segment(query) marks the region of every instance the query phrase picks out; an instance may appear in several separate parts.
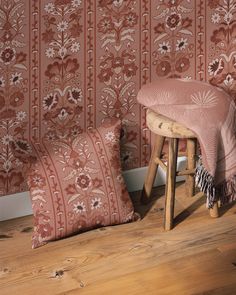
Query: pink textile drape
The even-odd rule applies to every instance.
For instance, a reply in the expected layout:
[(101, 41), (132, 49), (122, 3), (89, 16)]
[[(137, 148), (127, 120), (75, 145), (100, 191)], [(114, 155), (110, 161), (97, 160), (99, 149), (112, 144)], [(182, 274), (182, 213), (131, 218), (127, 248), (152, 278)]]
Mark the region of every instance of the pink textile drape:
[(236, 107), (235, 103), (230, 95), (220, 88), (213, 86), (208, 83), (185, 79), (175, 79), (162, 79), (146, 85), (139, 91), (137, 98), (138, 102), (154, 111), (186, 126), (195, 133), (201, 148), (201, 160), (198, 162), (196, 172), (196, 181), (202, 192), (207, 195), (207, 206), (211, 209), (216, 201), (220, 201), (222, 205), (236, 200)]

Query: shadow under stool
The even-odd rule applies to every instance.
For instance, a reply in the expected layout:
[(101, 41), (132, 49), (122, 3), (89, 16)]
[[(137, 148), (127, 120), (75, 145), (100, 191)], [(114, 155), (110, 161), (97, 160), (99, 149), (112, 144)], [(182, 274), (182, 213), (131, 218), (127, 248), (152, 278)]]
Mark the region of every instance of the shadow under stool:
[[(189, 129), (181, 124), (155, 112), (147, 109), (147, 125), (151, 132), (155, 134), (155, 142), (152, 151), (147, 173), (142, 193), (141, 201), (145, 204), (149, 202), (158, 167), (159, 165), (166, 173), (165, 202), (164, 225), (164, 230), (170, 230), (173, 228), (174, 218), (175, 190), (176, 176), (186, 176), (186, 180), (185, 184), (187, 197), (193, 197), (195, 194), (195, 177), (196, 161), (197, 157), (196, 153), (197, 147), (197, 139), (195, 134)], [(187, 166), (185, 170), (181, 171), (177, 171), (178, 143), (180, 139), (187, 139)], [(162, 153), (165, 139), (168, 139), (168, 157), (167, 164), (163, 162)], [(210, 217), (218, 217), (218, 205), (216, 202), (213, 208), (209, 209)]]

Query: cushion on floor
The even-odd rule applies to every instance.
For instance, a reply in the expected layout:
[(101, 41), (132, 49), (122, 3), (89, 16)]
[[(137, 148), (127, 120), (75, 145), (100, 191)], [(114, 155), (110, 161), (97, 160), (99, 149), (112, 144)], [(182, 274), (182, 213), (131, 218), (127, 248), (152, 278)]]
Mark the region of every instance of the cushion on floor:
[(80, 134), (75, 137), (53, 141), (48, 141), (42, 140), (42, 142), (32, 144), (33, 149), (37, 159), (32, 166), (28, 178), (28, 182), (31, 197), (35, 223), (32, 241), (32, 247), (36, 248), (50, 241), (59, 239), (84, 231), (102, 226), (115, 225), (127, 222), (133, 219), (134, 212), (132, 204), (121, 173), (120, 156), (120, 144), (119, 144), (121, 124), (119, 120), (114, 120), (105, 123), (99, 128)]

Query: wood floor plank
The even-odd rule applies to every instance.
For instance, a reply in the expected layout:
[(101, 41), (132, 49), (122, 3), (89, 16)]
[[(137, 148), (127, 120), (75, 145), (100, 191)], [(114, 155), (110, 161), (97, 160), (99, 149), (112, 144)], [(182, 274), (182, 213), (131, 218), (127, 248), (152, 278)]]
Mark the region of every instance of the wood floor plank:
[[(172, 231), (166, 232), (162, 229), (163, 221), (163, 206), (164, 202), (163, 191), (158, 191), (159, 198), (155, 198), (150, 205), (141, 206), (135, 198), (135, 206), (137, 210), (143, 217), (141, 221), (123, 225), (98, 229), (59, 241), (51, 243), (38, 249), (32, 250), (31, 245), (32, 217), (26, 217), (15, 220), (0, 223), (0, 295), (17, 294), (41, 294), (44, 289), (49, 294), (69, 294), (75, 292), (87, 292), (100, 289), (109, 291), (113, 284), (112, 295), (116, 288), (137, 288), (146, 292), (145, 294), (160, 294), (152, 293), (158, 281), (163, 282), (162, 292), (170, 292), (171, 288), (179, 290), (196, 277), (202, 278), (204, 283), (202, 289), (193, 287), (192, 292), (198, 292), (213, 291), (217, 288), (227, 291), (227, 286), (232, 286), (236, 268), (233, 263), (236, 259), (236, 224), (235, 205), (229, 207), (222, 217), (218, 219), (211, 219), (208, 215), (205, 205), (200, 198), (194, 201), (189, 197), (189, 203), (181, 203), (185, 191), (183, 186), (179, 186), (177, 190), (176, 213), (178, 223)], [(223, 276), (224, 280), (220, 283), (221, 272), (216, 269), (222, 264)], [(206, 260), (209, 265), (209, 273), (205, 268)], [(176, 275), (180, 277), (177, 281), (172, 280)], [(179, 268), (183, 272), (177, 275)], [(168, 277), (168, 281), (164, 278), (164, 274)], [(213, 283), (217, 280), (218, 287)]]
[(234, 295), (236, 292), (236, 282), (231, 285), (227, 285), (219, 288), (206, 291), (200, 292), (202, 293), (196, 293), (192, 295)]
[[(235, 283), (236, 279), (236, 269), (230, 262), (236, 258), (236, 254), (230, 259), (225, 259), (218, 250), (210, 250), (198, 256), (196, 255), (187, 256), (185, 260), (180, 259), (165, 263), (155, 267), (136, 272), (107, 281), (105, 281), (78, 289), (73, 290), (66, 294), (71, 295), (79, 293), (83, 295), (88, 294), (93, 295), (98, 294), (128, 294), (132, 295), (145, 294), (158, 294), (162, 295), (173, 294), (194, 294), (202, 292), (205, 292), (210, 289), (213, 293), (212, 286), (219, 290), (225, 288), (225, 286)], [(64, 293), (58, 293), (61, 295)]]

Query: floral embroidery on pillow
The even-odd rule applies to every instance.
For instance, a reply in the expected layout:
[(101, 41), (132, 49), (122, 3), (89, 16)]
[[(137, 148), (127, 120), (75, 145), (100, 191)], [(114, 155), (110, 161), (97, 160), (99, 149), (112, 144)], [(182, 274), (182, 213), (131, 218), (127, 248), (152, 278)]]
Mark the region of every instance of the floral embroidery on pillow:
[(133, 207), (130, 199), (121, 173), (120, 158), (120, 122), (116, 120), (112, 122), (103, 124), (101, 127), (66, 139), (54, 140), (43, 140), (42, 142), (33, 144), (34, 150), (37, 155), (37, 161), (33, 166), (28, 178), (35, 220), (35, 226), (33, 238), (33, 248), (40, 246), (52, 240), (56, 240), (72, 234), (101, 226), (113, 225), (130, 221), (133, 217)]

